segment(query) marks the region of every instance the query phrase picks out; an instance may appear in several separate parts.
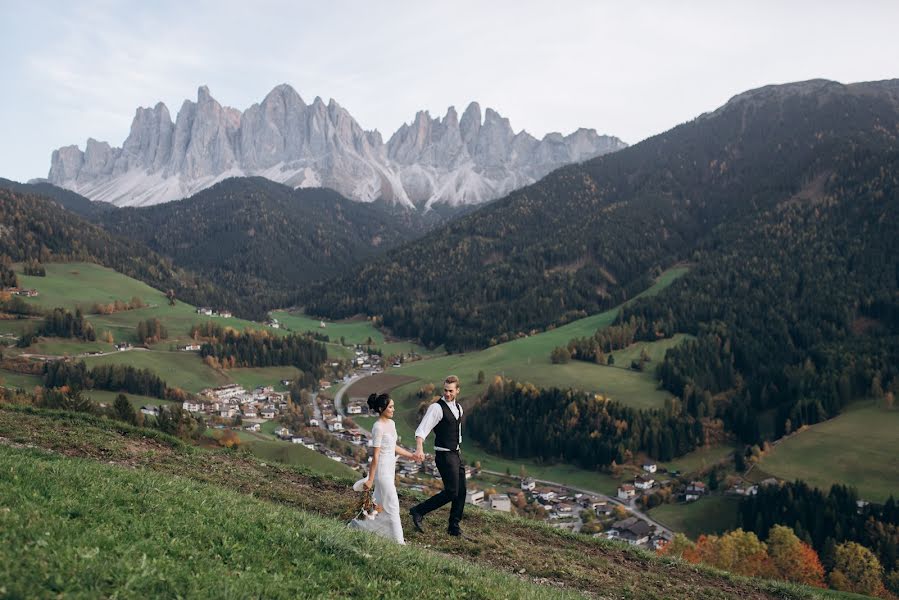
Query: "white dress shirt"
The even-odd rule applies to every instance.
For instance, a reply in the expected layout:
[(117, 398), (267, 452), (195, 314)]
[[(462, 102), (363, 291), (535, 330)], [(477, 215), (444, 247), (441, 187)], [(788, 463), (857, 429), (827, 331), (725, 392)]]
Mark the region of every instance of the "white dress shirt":
[[(436, 425), (443, 417), (443, 411), (438, 401), (431, 404), (428, 408), (421, 422), (415, 432), (415, 436), (426, 439)], [(461, 420), (462, 410), (456, 401), (449, 402), (441, 397), (457, 420)], [(440, 447), (435, 445), (434, 449), (437, 451), (450, 451), (450, 449)], [(460, 427), (459, 438), (459, 445), (462, 441), (461, 428)]]

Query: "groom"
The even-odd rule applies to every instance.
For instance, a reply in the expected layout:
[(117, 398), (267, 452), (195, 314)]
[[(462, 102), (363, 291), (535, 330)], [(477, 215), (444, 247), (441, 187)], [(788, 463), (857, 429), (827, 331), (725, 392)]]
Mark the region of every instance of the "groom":
[(451, 502), (448, 531), (450, 535), (461, 536), (460, 522), (462, 518), (466, 494), (466, 482), (464, 466), (460, 456), (462, 410), (456, 399), (459, 392), (459, 378), (451, 374), (445, 381), (441, 398), (429, 406), (415, 433), (417, 447), (415, 458), (420, 461), (424, 459), (423, 442), (433, 429), (435, 436), (435, 462), (443, 482), (444, 490), (410, 509), (410, 513), (415, 529), (423, 533), (422, 524), (425, 515)]

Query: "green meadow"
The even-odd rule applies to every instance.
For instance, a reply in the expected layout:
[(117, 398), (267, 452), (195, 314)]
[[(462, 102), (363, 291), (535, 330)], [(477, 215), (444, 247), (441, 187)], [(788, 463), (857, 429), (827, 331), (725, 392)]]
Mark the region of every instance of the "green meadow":
[(764, 457), (759, 465), (764, 471), (786, 480), (802, 479), (811, 485), (827, 490), (835, 483), (847, 484), (855, 487), (863, 499), (882, 503), (891, 495), (899, 498), (899, 408), (885, 409), (872, 399), (851, 405), (844, 413), (833, 419), (811, 426), (782, 440)]
[(652, 509), (649, 515), (674, 531), (683, 533), (694, 540), (701, 534), (720, 534), (726, 531), (735, 529), (738, 525), (738, 511), (739, 497), (717, 495), (704, 497), (696, 501), (688, 503), (664, 504)]
[(213, 387), (231, 383), (228, 377), (204, 364), (198, 354), (191, 352), (150, 351), (134, 349), (104, 356), (85, 357), (84, 361), (88, 367), (104, 364), (117, 365), (129, 365), (141, 369), (149, 369), (157, 374), (171, 387), (178, 387), (195, 394), (207, 387)]

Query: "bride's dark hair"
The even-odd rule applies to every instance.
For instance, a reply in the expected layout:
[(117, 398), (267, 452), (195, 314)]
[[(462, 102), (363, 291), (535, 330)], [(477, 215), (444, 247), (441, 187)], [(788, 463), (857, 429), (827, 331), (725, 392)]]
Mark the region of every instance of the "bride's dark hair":
[(377, 394), (373, 393), (368, 398), (367, 402), (369, 409), (380, 414), (386, 409), (390, 401), (390, 397), (387, 393)]

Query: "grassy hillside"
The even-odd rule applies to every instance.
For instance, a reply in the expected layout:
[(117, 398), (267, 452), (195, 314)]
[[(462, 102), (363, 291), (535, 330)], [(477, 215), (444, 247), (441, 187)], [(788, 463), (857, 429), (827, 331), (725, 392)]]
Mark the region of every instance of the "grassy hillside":
[[(532, 383), (539, 387), (572, 387), (585, 390), (601, 392), (616, 400), (638, 408), (661, 407), (668, 393), (657, 389), (657, 382), (649, 370), (640, 374), (627, 368), (631, 358), (639, 356), (640, 350), (645, 348), (653, 360), (652, 365), (663, 357), (665, 350), (683, 341), (684, 335), (652, 343), (640, 343), (616, 354), (616, 366), (605, 366), (573, 360), (567, 364), (551, 364), (550, 355), (554, 347), (566, 345), (572, 338), (590, 336), (598, 330), (610, 326), (621, 309), (621, 305), (615, 308), (536, 335), (525, 337), (476, 352), (456, 354), (407, 364), (401, 368), (402, 375), (417, 377), (422, 383), (409, 385), (397, 391), (396, 397), (400, 398), (424, 383), (440, 383), (449, 373), (460, 376), (463, 398), (476, 396), (482, 393), (494, 375), (498, 375)], [(686, 268), (681, 267), (666, 272), (649, 288), (635, 298), (655, 295), (687, 272)], [(478, 371), (484, 371), (485, 383), (477, 384)]]
[[(267, 329), (263, 324), (236, 318), (213, 318), (197, 314), (194, 306), (180, 301), (170, 307), (164, 293), (110, 269), (91, 263), (53, 263), (45, 265), (48, 274), (44, 277), (25, 276), (18, 270), (21, 286), (38, 290), (39, 295), (26, 301), (45, 308), (62, 307), (72, 310), (81, 306), (99, 336), (110, 330), (115, 341), (135, 342), (136, 323), (157, 317), (168, 330), (170, 338), (152, 346), (151, 351), (139, 350), (117, 353), (109, 343), (52, 338), (44, 339), (24, 350), (9, 349), (10, 355), (20, 352), (53, 356), (74, 356), (88, 352), (111, 352), (104, 356), (85, 357), (89, 367), (101, 364), (125, 364), (153, 370), (171, 385), (195, 393), (206, 387), (236, 382), (246, 386), (273, 385), (283, 390), (279, 380), (294, 377), (298, 371), (292, 367), (237, 369), (223, 373), (207, 367), (196, 353), (172, 351), (172, 347), (189, 340), (188, 331), (193, 324), (211, 321), (241, 330), (246, 328)], [(96, 303), (106, 304), (119, 300), (129, 302), (134, 297), (140, 298), (147, 307), (107, 315), (89, 314)], [(4, 384), (32, 388), (38, 380), (24, 376), (2, 373)], [(2, 331), (17, 334), (32, 322), (25, 320), (1, 321)], [(277, 334), (284, 333), (278, 330), (270, 330)], [(329, 351), (338, 347), (330, 344)]]
[[(617, 544), (563, 533), (539, 524), (469, 508), (463, 523), (466, 535), (460, 539), (447, 537), (438, 524), (446, 515), (433, 515), (424, 534), (414, 534), (403, 516), (410, 546), (403, 548), (345, 528), (338, 515), (350, 504), (349, 480), (339, 480), (284, 465), (265, 463), (242, 453), (198, 450), (160, 434), (88, 416), (0, 407), (0, 472), (7, 474), (0, 484), (0, 521), (0, 580), (12, 597), (88, 596), (281, 597), (564, 598), (582, 594), (618, 598), (802, 599), (819, 597), (814, 590), (729, 576), (675, 561), (661, 560)], [(413, 500), (404, 494), (400, 501), (407, 508)]]
[(718, 495), (705, 497), (690, 503), (664, 504), (649, 511), (650, 516), (675, 531), (682, 532), (694, 540), (701, 534), (720, 534), (738, 527), (738, 507), (739, 499), (735, 497)]
[(301, 445), (277, 441), (264, 441), (260, 440), (248, 443), (244, 446), (255, 456), (267, 461), (277, 461), (288, 465), (303, 466), (324, 474), (347, 478), (357, 478), (361, 476), (352, 469), (317, 452), (306, 448)]
[(890, 495), (899, 496), (899, 463), (896, 459), (899, 439), (899, 408), (886, 410), (873, 401), (855, 403), (844, 413), (831, 420), (811, 426), (780, 441), (759, 465), (765, 471), (785, 480), (802, 479), (811, 485), (827, 490), (834, 483), (848, 484), (857, 488), (861, 497), (869, 501), (884, 502)]
[(521, 581), (510, 575), (479, 568), (470, 563), (384, 543), (346, 528), (339, 522), (249, 498), (238, 493), (165, 475), (136, 473), (83, 460), (64, 459), (28, 451), (0, 448), (0, 468), (17, 484), (0, 487), (0, 503), (12, 509), (3, 516), (2, 540), (4, 594), (24, 597), (67, 595), (133, 597), (312, 598), (378, 595), (392, 598), (461, 596), (538, 598), (575, 597)]

